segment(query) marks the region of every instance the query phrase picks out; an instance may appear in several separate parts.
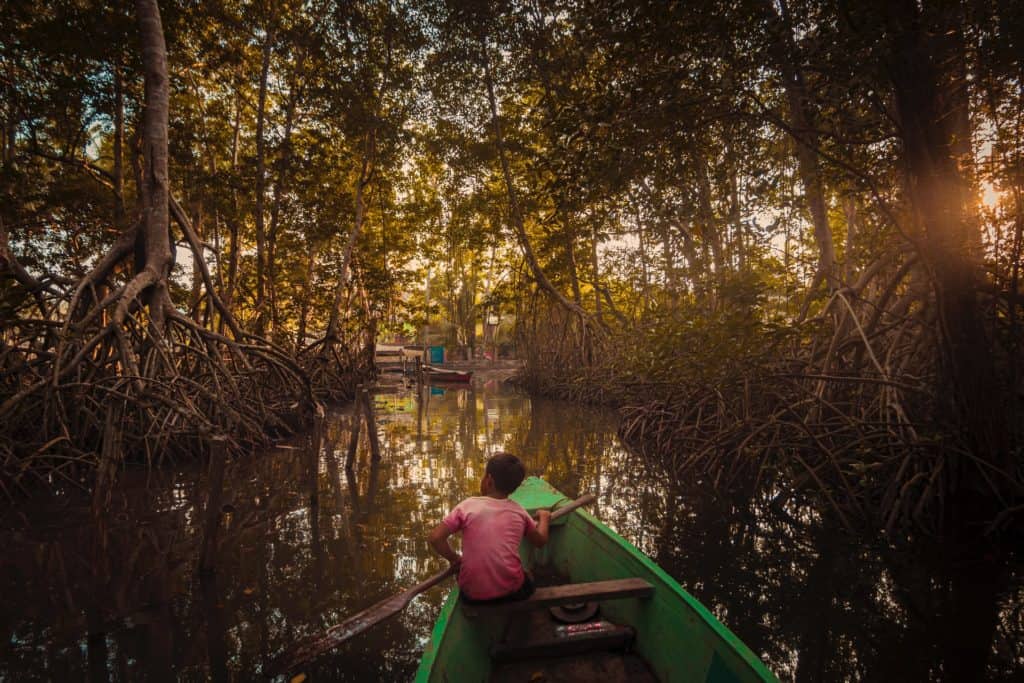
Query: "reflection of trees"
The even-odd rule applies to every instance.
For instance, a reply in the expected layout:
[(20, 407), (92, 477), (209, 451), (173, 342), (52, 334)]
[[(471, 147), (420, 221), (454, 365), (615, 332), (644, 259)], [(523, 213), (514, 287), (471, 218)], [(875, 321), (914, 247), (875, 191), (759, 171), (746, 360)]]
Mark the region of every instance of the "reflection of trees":
[[(571, 497), (590, 490), (600, 495), (594, 510), (607, 523), (652, 556), (788, 680), (917, 680), (978, 674), (981, 659), (992, 649), (989, 677), (1010, 679), (1022, 654), (1021, 588), (1005, 588), (1012, 577), (987, 562), (969, 563), (940, 556), (926, 563), (918, 553), (854, 542), (797, 500), (787, 500), (783, 515), (759, 497), (710, 493), (706, 483), (695, 479), (683, 490), (668, 490), (661, 473), (623, 450), (614, 436), (617, 416), (606, 411), (523, 397), (496, 387), (494, 391), (447, 390), (443, 395), (390, 397), (380, 407), (383, 461), (375, 468), (362, 448), (351, 472), (343, 471), (350, 427), (346, 410), (326, 421), (319, 458), (305, 446), (231, 464), (224, 485), (231, 509), (225, 520), (216, 579), (205, 584), (192, 580), (204, 483), (201, 470), (145, 475), (132, 485), (130, 473), (113, 494), (108, 517), (93, 522), (87, 501), (46, 518), (27, 509), (35, 524), (0, 536), (7, 552), (0, 579), (7, 606), (0, 614), (4, 644), (0, 678), (79, 680), (91, 674), (132, 681), (160, 662), (168, 676), (192, 679), (253, 678), (265, 657), (440, 569), (425, 541), (425, 532), (461, 499), (476, 492), (486, 454), (503, 449), (523, 455), (531, 473), (541, 474)], [(408, 680), (445, 594), (438, 589), (416, 600), (403, 615), (347, 644), (308, 673), (325, 680)], [(310, 473), (315, 473), (319, 505), (310, 506)]]
[(992, 648), (994, 618), (999, 606), (991, 565), (985, 570), (988, 581), (958, 578), (939, 567), (927, 565), (919, 549), (868, 545), (843, 533), (839, 524), (807, 509), (791, 510), (788, 521), (778, 518), (760, 500), (713, 493), (696, 481), (692, 487), (672, 494), (672, 503), (664, 508), (665, 521), (655, 545), (657, 561), (722, 619), (785, 680), (927, 680), (942, 676), (950, 680), (982, 680), (985, 654)]
[[(32, 525), (3, 532), (4, 562), (2, 574), (4, 602), (3, 621), (5, 651), (0, 664), (0, 679), (35, 680), (41, 677), (57, 680), (126, 678), (139, 677), (140, 661), (148, 659), (170, 672), (174, 645), (183, 642), (177, 624), (189, 601), (173, 599), (184, 591), (184, 578), (199, 546), (186, 536), (189, 490), (173, 477), (153, 475), (160, 490), (143, 496), (138, 488), (115, 488), (107, 513), (94, 517), (87, 501), (64, 502), (53, 518), (37, 517)], [(196, 653), (184, 647), (183, 659), (195, 659)], [(128, 472), (125, 485), (134, 477)]]
[(224, 611), (221, 592), (219, 588), (216, 574), (201, 577), (198, 583), (199, 591), (199, 597), (198, 601), (201, 606), (206, 629), (207, 656), (210, 679), (215, 683), (227, 682), (230, 678), (228, 671), (227, 631), (225, 627)]

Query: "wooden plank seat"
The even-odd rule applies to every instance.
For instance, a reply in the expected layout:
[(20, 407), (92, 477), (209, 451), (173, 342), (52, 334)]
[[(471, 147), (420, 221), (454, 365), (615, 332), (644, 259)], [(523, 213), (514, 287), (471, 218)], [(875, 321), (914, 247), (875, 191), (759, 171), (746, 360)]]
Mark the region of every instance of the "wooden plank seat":
[(647, 581), (641, 578), (630, 578), (539, 587), (529, 599), (491, 604), (471, 604), (462, 603), (462, 609), (467, 616), (502, 614), (527, 611), (554, 606), (601, 600), (633, 598), (646, 598), (653, 595), (654, 587)]
[(593, 622), (536, 629), (525, 638), (513, 638), (497, 644), (491, 649), (491, 656), (494, 661), (506, 661), (544, 657), (577, 655), (597, 651), (612, 651), (628, 649), (634, 643), (636, 633), (633, 628), (601, 620)]

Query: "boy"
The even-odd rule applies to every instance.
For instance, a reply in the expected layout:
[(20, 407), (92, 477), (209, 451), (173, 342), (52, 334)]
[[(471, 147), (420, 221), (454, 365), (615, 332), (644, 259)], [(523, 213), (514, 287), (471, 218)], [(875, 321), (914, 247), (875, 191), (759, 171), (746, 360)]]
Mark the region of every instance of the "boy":
[[(428, 539), (434, 550), (454, 565), (459, 565), (458, 581), (464, 600), (469, 603), (492, 602), (526, 599), (533, 593), (534, 587), (530, 578), (524, 571), (517, 550), (523, 537), (536, 547), (543, 547), (548, 541), (550, 512), (545, 510), (538, 511), (538, 522), (534, 522), (522, 506), (508, 498), (525, 478), (525, 467), (517, 456), (499, 452), (489, 459), (480, 486), (481, 496), (468, 498), (457, 505), (429, 535)], [(448, 541), (450, 535), (460, 531), (463, 535), (461, 556), (452, 549)]]

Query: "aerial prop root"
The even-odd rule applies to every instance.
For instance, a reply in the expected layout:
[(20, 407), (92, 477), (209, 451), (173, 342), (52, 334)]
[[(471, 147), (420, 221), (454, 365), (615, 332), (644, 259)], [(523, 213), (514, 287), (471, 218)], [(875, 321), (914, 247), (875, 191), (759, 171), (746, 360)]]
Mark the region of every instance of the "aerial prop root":
[(287, 418), (316, 403), (306, 374), (285, 352), (261, 339), (245, 335), (234, 339), (206, 328), (176, 310), (159, 286), (159, 274), (145, 269), (101, 299), (82, 294), (109, 283), (116, 264), (107, 263), (104, 278), (87, 275), (64, 301), (89, 302), (89, 306), (65, 306), (59, 341), (50, 349), (41, 344), (43, 333), (54, 325), (25, 325), (13, 345), (27, 359), (0, 369), (0, 428), (11, 440), (0, 448), (0, 497), (25, 494), (31, 481), (52, 487), (60, 482), (80, 484), (89, 480), (103, 453), (102, 406), (113, 399), (125, 403), (120, 437), (127, 457), (149, 458), (156, 443), (164, 458), (193, 457), (211, 436), (229, 434), (239, 444), (264, 445), (271, 436), (295, 430)]
[(318, 398), (337, 401), (347, 401), (355, 398), (355, 387), (369, 378), (372, 367), (361, 367), (359, 361), (349, 350), (355, 343), (347, 343), (336, 333), (326, 335), (303, 347), (297, 355), (296, 364), (308, 378), (313, 391)]

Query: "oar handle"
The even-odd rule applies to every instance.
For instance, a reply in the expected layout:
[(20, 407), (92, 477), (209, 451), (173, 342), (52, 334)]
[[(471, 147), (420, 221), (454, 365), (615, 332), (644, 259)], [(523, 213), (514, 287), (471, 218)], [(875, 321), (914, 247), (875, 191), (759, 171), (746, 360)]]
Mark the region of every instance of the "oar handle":
[(587, 493), (571, 502), (560, 507), (552, 513), (551, 518), (556, 519), (569, 514), (579, 508), (596, 500), (596, 496), (591, 493)]
[(445, 580), (450, 576), (457, 574), (458, 569), (458, 565), (450, 565), (448, 568), (433, 575), (426, 580), (406, 591), (406, 594), (410, 600), (417, 595), (429, 589)]

